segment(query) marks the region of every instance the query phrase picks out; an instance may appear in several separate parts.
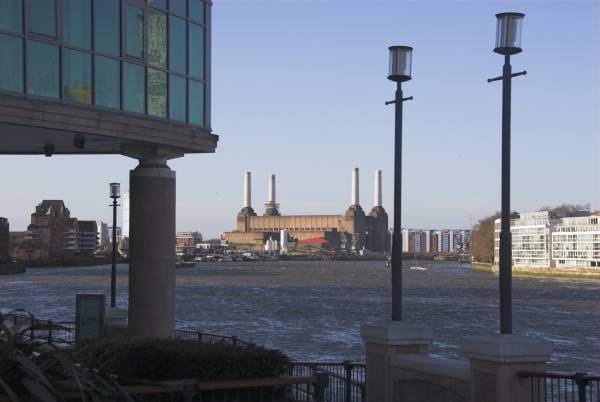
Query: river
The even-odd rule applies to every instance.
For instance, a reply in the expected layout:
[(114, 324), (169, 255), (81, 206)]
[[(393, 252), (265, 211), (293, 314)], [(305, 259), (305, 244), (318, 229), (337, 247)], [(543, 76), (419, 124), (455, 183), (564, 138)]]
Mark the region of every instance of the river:
[[(194, 268), (177, 269), (177, 327), (235, 336), (283, 351), (295, 359), (310, 360), (364, 360), (364, 348), (358, 331), (362, 324), (380, 322), (389, 318), (391, 309), (390, 271), (382, 261), (339, 261), (329, 262), (295, 261), (249, 263), (203, 263)], [(556, 347), (550, 367), (554, 370), (600, 372), (600, 281), (517, 276), (513, 279), (514, 317), (514, 333), (552, 341)], [(420, 262), (428, 271), (404, 271), (403, 319), (431, 326), (435, 331), (432, 351), (433, 355), (463, 359), (459, 341), (465, 336), (497, 332), (499, 327), (498, 278), (495, 274), (473, 271), (454, 262)], [(74, 320), (75, 294), (79, 292), (109, 292), (110, 266), (68, 268), (30, 268), (25, 275), (0, 276), (0, 309), (5, 312), (14, 308), (25, 308), (41, 319)], [(127, 306), (127, 265), (119, 265), (118, 270), (118, 306)]]

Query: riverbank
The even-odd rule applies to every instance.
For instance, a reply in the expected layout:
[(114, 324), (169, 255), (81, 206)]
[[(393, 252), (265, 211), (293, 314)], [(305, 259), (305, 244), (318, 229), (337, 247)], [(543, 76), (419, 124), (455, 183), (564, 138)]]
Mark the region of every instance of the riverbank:
[(68, 258), (63, 258), (49, 259), (25, 261), (18, 262), (29, 268), (45, 268), (68, 267), (77, 267), (94, 266), (110, 264), (112, 260), (107, 257), (70, 257)]
[[(569, 279), (577, 279), (596, 280), (600, 281), (600, 269), (588, 268), (539, 268), (535, 269), (522, 267), (513, 267), (513, 275), (520, 276), (547, 277)], [(471, 263), (471, 269), (476, 271), (492, 273), (498, 273), (498, 266), (486, 263)]]
[(21, 263), (0, 263), (0, 275), (10, 275), (21, 274), (26, 272), (26, 269), (25, 264)]

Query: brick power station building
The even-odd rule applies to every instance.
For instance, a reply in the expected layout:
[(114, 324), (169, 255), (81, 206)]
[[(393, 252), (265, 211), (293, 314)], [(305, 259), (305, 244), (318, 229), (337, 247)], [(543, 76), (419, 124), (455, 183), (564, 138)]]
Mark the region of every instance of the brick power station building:
[(299, 241), (314, 238), (323, 238), (336, 247), (349, 250), (360, 250), (365, 248), (371, 251), (390, 251), (390, 241), (388, 227), (388, 216), (382, 205), (381, 170), (376, 170), (375, 175), (374, 206), (367, 216), (359, 204), (359, 168), (354, 168), (352, 172), (352, 193), (351, 204), (342, 215), (280, 215), (279, 206), (276, 202), (275, 187), (275, 175), (271, 175), (269, 179), (269, 197), (263, 216), (258, 216), (251, 205), (251, 173), (246, 171), (244, 186), (244, 206), (237, 216), (236, 230), (224, 233), (224, 238), (229, 244), (254, 248), (262, 247), (268, 239), (279, 240), (281, 230), (287, 229), (291, 238)]

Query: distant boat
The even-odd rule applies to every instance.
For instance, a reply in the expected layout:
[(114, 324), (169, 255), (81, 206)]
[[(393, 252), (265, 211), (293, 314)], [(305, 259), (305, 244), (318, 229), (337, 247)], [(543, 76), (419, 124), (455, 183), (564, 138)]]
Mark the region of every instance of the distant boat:
[(417, 255), (415, 251), (414, 255), (415, 259), (415, 264), (412, 266), (410, 266), (410, 270), (426, 271), (428, 269), (425, 267), (419, 266), (417, 263)]
[(187, 262), (182, 261), (176, 263), (176, 268), (192, 268), (196, 266), (196, 262), (195, 261), (191, 261)]

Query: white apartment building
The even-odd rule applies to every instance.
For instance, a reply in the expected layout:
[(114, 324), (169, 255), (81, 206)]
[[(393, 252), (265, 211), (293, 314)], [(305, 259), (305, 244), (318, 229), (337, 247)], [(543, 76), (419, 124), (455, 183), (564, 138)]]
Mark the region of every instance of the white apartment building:
[[(567, 267), (600, 267), (600, 232), (599, 217), (586, 211), (564, 212), (556, 212), (541, 211), (520, 214), (518, 218), (511, 220), (512, 248), (512, 265), (519, 267), (542, 268)], [(494, 227), (494, 263), (499, 265), (500, 219), (496, 219)]]
[(406, 252), (406, 254), (409, 250), (409, 229), (403, 229), (401, 230), (402, 248), (402, 252)]
[(123, 193), (122, 212), (122, 238), (129, 238), (130, 216), (130, 193), (128, 189)]

